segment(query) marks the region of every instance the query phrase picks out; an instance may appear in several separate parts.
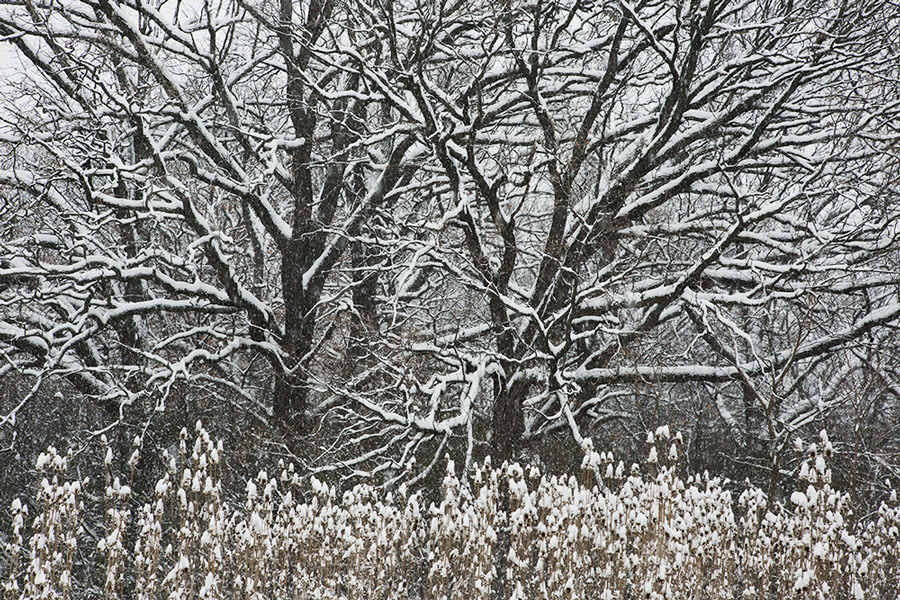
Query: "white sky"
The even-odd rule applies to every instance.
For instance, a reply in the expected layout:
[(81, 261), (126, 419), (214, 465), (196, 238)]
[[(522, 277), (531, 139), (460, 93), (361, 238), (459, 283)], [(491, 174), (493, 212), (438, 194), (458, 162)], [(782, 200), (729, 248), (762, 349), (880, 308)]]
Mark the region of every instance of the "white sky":
[(38, 76), (33, 67), (24, 60), (13, 45), (7, 41), (1, 41), (0, 46), (0, 115), (6, 111), (9, 106), (6, 100), (10, 95), (15, 96), (18, 92), (11, 88), (30, 76)]

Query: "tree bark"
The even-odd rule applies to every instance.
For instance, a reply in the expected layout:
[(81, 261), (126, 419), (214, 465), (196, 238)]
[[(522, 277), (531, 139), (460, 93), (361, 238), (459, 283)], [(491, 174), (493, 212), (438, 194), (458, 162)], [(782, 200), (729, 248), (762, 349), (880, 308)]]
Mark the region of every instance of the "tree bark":
[(307, 411), (309, 393), (305, 360), (311, 348), (315, 331), (315, 308), (321, 287), (317, 277), (304, 285), (303, 276), (309, 266), (306, 238), (315, 234), (310, 233), (291, 240), (285, 249), (282, 259), (282, 291), (285, 309), (285, 335), (282, 346), (288, 355), (284, 370), (280, 370), (276, 375), (273, 397), (273, 414), (275, 422), (290, 433), (304, 434), (304, 415)]
[(496, 465), (501, 465), (505, 462), (512, 462), (519, 447), (524, 429), (524, 420), (523, 405), (528, 385), (524, 380), (518, 380), (508, 387), (501, 378), (495, 386), (495, 396), (493, 406), (492, 433), (490, 448), (492, 460)]

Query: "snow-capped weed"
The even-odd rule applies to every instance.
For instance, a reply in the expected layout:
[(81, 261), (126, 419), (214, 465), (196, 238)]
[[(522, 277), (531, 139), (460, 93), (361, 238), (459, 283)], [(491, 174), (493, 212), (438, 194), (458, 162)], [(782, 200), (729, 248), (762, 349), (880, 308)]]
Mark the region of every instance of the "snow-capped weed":
[[(612, 473), (612, 454), (597, 453), (586, 439), (582, 477), (544, 477), (536, 467), (524, 468), (516, 464), (492, 468), (489, 461), (460, 476), (448, 460), (441, 501), (424, 508), (422, 496), (402, 485), (393, 493), (382, 494), (370, 486), (358, 486), (338, 496), (336, 488), (311, 477), (305, 480), (282, 463), (271, 479), (265, 471), (244, 484), (243, 503), (235, 507), (224, 500), (220, 473), (221, 449), (201, 427), (192, 447), (182, 434), (180, 472), (168, 472), (155, 484), (153, 501), (135, 507), (130, 485), (111, 472), (112, 458), (105, 453), (104, 529), (91, 547), (79, 525), (85, 481), (66, 481), (67, 460), (51, 448), (37, 459), (42, 475), (31, 532), (26, 532), (28, 507), (18, 499), (10, 507), (12, 521), (5, 547), (4, 600), (71, 598), (88, 566), (76, 562), (76, 548), (93, 547), (103, 559), (99, 590), (105, 598), (119, 598), (130, 584), (137, 600), (307, 598), (363, 599), (368, 598), (494, 598), (502, 574), (507, 598), (696, 598), (699, 589), (709, 598), (758, 597), (762, 590), (774, 598), (890, 598), (900, 584), (900, 510), (895, 503), (882, 505), (874, 519), (860, 520), (853, 517), (849, 496), (832, 488), (827, 454), (798, 442), (806, 460), (799, 470), (798, 488), (785, 504), (768, 502), (766, 493), (748, 484), (735, 503), (721, 481), (706, 474), (681, 478), (671, 433), (662, 428), (648, 434), (649, 476), (636, 467), (626, 479), (621, 461)], [(508, 499), (509, 513), (502, 511), (503, 494)], [(827, 449), (831, 443), (823, 434), (819, 441)], [(599, 477), (604, 462), (608, 476)]]

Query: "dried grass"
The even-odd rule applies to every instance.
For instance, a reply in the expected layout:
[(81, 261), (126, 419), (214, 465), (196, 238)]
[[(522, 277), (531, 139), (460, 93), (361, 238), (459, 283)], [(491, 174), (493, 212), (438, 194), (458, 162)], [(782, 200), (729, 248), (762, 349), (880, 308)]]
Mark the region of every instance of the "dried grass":
[[(37, 462), (42, 478), (30, 534), (26, 535), (28, 509), (19, 499), (13, 503), (2, 588), (6, 600), (134, 597), (140, 600), (221, 599), (489, 599), (498, 564), (505, 564), (508, 598), (673, 599), (759, 598), (896, 598), (900, 583), (900, 515), (895, 498), (872, 519), (856, 520), (847, 494), (832, 489), (826, 455), (832, 450), (826, 436), (802, 451), (809, 454), (801, 473), (801, 486), (788, 503), (768, 506), (764, 492), (750, 486), (736, 501), (717, 478), (677, 476), (678, 441), (665, 427), (650, 435), (649, 475), (631, 469), (586, 445), (582, 478), (548, 477), (516, 465), (492, 468), (489, 463), (477, 468), (471, 481), (458, 478), (449, 462), (440, 505), (425, 506), (421, 496), (402, 487), (392, 495), (362, 485), (338, 498), (335, 489), (312, 478), (304, 481), (289, 465), (272, 478), (263, 473), (246, 484), (246, 504), (236, 508), (224, 503), (219, 470), (221, 451), (200, 427), (191, 450), (183, 432), (180, 462), (156, 485), (156, 499), (131, 513), (130, 487), (106, 471), (105, 532), (96, 546), (102, 586), (78, 583), (76, 575), (88, 567), (74, 564), (75, 548), (87, 541), (78, 519), (84, 513), (82, 482), (65, 480), (68, 460), (52, 448)], [(509, 534), (507, 560), (498, 561), (499, 539)], [(510, 514), (498, 511), (499, 494), (510, 494)], [(130, 522), (134, 522), (133, 545), (125, 543)]]

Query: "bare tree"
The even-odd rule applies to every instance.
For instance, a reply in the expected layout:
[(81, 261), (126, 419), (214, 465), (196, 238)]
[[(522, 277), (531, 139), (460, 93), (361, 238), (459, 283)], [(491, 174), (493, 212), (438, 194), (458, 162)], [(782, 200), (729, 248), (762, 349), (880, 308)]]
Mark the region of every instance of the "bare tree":
[(335, 2), (315, 0), (307, 4), (253, 5), (227, 2), (196, 5), (92, 2), (61, 6), (43, 2), (7, 5), (1, 22), (5, 41), (17, 48), (33, 84), (22, 91), (27, 104), (8, 118), (3, 139), (7, 152), (1, 180), (10, 192), (10, 216), (27, 215), (7, 229), (3, 277), (9, 300), (3, 333), (9, 367), (35, 375), (35, 390), (49, 374), (62, 374), (84, 393), (105, 399), (116, 410), (143, 400), (160, 412), (175, 382), (200, 377), (243, 393), (264, 359), (275, 381), (261, 401), (277, 423), (298, 434), (307, 405), (309, 365), (330, 334), (316, 329), (319, 315), (352, 311), (344, 296), (362, 283), (349, 268), (337, 269), (350, 253), (351, 241), (368, 231), (373, 210), (387, 203), (394, 188), (406, 177), (413, 138), (390, 115), (380, 118), (382, 101), (361, 89), (361, 67), (378, 68), (383, 51), (364, 40), (355, 58), (336, 51), (341, 44), (352, 48), (364, 25), (334, 11)]
[(414, 116), (435, 165), (415, 178), (422, 189), (408, 221), (407, 258), (384, 312), (416, 334), (384, 337), (384, 362), (399, 354), (409, 362), (393, 367), (394, 383), (357, 396), (343, 416), (348, 423), (364, 409), (356, 440), (381, 436), (386, 448), (414, 449), (427, 440), (463, 439), (469, 466), (479, 445), (500, 462), (555, 431), (568, 430), (577, 443), (599, 421), (623, 418), (641, 422), (635, 399), (652, 387), (655, 396), (676, 394), (679, 383), (701, 383), (727, 427), (764, 443), (775, 482), (780, 471), (778, 460), (794, 431), (830, 410), (814, 390), (845, 356), (832, 354), (897, 319), (896, 210), (890, 183), (896, 176), (897, 115), (896, 6), (878, 1), (859, 4), (690, 2), (592, 3), (532, 2), (492, 6), (470, 3), (410, 8), (407, 15), (385, 8), (384, 20), (405, 23), (383, 34), (400, 62), (396, 111)]

